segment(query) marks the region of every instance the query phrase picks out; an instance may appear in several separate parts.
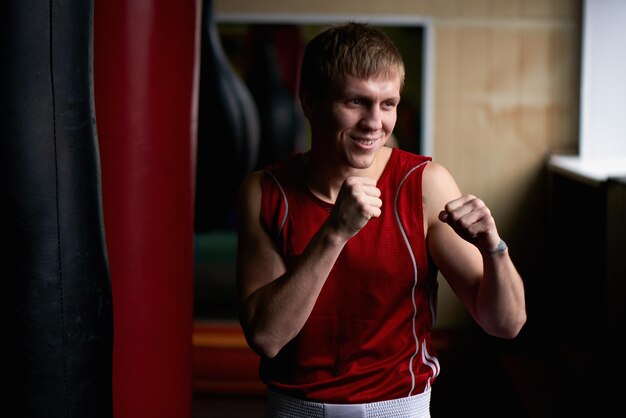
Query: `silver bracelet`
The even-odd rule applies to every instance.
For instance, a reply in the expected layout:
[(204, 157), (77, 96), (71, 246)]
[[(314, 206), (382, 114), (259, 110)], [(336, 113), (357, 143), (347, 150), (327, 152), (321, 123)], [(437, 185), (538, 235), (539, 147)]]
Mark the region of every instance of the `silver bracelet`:
[(490, 254), (493, 254), (500, 253), (508, 249), (508, 247), (504, 240), (501, 239), (497, 246), (492, 250), (487, 252)]

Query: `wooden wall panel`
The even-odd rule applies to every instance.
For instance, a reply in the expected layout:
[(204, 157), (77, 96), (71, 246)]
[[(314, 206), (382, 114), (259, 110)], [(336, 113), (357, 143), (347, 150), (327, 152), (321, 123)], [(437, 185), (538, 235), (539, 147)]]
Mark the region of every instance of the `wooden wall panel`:
[[(455, 175), (463, 191), (478, 195), (487, 202), (495, 216), (502, 235), (511, 245), (513, 255), (527, 280), (541, 280), (545, 229), (545, 161), (550, 152), (557, 150), (576, 150), (578, 141), (579, 59), (579, 27), (577, 21), (561, 21), (493, 19), (478, 21), (472, 19), (448, 18), (436, 20), (436, 77), (434, 93), (434, 157)], [(461, 318), (451, 302), (442, 302), (448, 308), (439, 324), (459, 323)]]
[(347, 13), (354, 15), (372, 13), (386, 15), (398, 15), (411, 14), (436, 18), (451, 17), (477, 17), (490, 18), (495, 17), (524, 18), (543, 18), (553, 20), (561, 19), (566, 20), (572, 19), (579, 20), (581, 11), (581, 0), (389, 0), (385, 1), (373, 0), (323, 0), (315, 2), (308, 0), (214, 0), (215, 9), (218, 13), (222, 12), (235, 13), (305, 13), (312, 14), (327, 13), (336, 14)]
[(462, 188), (482, 195), (495, 189), (491, 183), (501, 183), (505, 174), (505, 182), (523, 181), (523, 177), (534, 173), (543, 166), (547, 153), (555, 149), (577, 149), (578, 71), (572, 58), (579, 42), (569, 27), (531, 26), (499, 26), (485, 27), (456, 22), (437, 25), (436, 42), (436, 68), (434, 140), (434, 156), (457, 175)]

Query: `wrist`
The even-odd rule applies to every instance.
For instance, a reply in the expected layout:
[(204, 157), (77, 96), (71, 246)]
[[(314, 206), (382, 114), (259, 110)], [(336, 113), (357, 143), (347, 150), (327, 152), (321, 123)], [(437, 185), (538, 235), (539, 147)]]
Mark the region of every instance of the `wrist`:
[(498, 242), (497, 246), (490, 250), (483, 251), (483, 253), (488, 254), (494, 255), (495, 254), (503, 253), (508, 250), (508, 246), (504, 240), (500, 239), (499, 244)]

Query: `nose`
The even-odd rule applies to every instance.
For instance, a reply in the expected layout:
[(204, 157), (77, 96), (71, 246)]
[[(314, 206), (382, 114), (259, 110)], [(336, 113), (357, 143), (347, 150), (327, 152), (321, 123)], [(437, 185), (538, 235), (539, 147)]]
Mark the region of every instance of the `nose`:
[(382, 121), (382, 114), (381, 109), (377, 106), (371, 106), (366, 108), (364, 112), (363, 116), (361, 120), (361, 126), (370, 130), (377, 130), (382, 129), (383, 124)]

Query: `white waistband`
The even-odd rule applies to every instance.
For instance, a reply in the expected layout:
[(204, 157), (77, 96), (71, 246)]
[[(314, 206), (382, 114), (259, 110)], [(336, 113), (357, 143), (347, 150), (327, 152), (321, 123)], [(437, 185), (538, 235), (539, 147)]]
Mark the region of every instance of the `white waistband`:
[(430, 388), (421, 394), (409, 397), (377, 402), (358, 404), (330, 404), (307, 401), (279, 394), (270, 389), (268, 395), (268, 418), (430, 418)]

